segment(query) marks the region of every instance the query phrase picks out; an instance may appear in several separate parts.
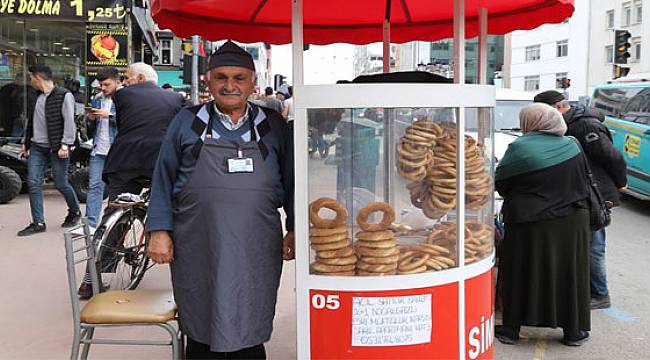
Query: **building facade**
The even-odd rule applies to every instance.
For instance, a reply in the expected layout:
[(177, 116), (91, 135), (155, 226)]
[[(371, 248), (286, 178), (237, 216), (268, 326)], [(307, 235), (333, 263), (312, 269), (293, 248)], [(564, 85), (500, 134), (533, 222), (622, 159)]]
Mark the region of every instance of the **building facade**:
[[(543, 25), (533, 30), (512, 32), (506, 42), (510, 46), (505, 50), (510, 54), (506, 57), (509, 61), (504, 72), (510, 78), (505, 81), (514, 90), (525, 91), (535, 93), (552, 89), (565, 92), (570, 100), (576, 101), (589, 94), (587, 85), (588, 71), (590, 9), (588, 0), (575, 0), (575, 11), (572, 17), (559, 24), (551, 24)], [(570, 87), (566, 89), (561, 87), (561, 79), (570, 79)]]
[(0, 6), (0, 136), (20, 136), (28, 108), (34, 99), (35, 90), (30, 86), (28, 68), (35, 64), (43, 64), (51, 67), (56, 85), (67, 87), (77, 95), (78, 102), (87, 101), (96, 71), (105, 66), (115, 66), (123, 71), (130, 62), (142, 61), (151, 64), (157, 47), (153, 21), (150, 14), (148, 2), (144, 0), (129, 1), (123, 0), (88, 0), (84, 1), (57, 1), (58, 6), (23, 6)]
[(590, 34), (591, 42), (589, 49), (589, 75), (588, 88), (592, 91), (594, 87), (611, 81), (613, 77), (613, 58), (614, 30), (628, 30), (632, 36), (628, 41), (631, 45), (629, 52), (631, 56), (623, 66), (631, 68), (628, 75), (624, 80), (633, 80), (650, 79), (650, 47), (645, 43), (650, 35), (650, 21), (644, 19), (644, 13), (649, 14), (646, 10), (650, 10), (650, 0), (591, 0), (591, 30)]

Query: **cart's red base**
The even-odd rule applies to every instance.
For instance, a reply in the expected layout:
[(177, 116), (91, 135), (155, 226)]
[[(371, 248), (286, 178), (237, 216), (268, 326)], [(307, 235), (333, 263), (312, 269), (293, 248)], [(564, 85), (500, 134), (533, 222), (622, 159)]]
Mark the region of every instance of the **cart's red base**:
[[(311, 346), (310, 351), (312, 359), (393, 359), (398, 358), (421, 359), (459, 359), (459, 291), (457, 282), (433, 287), (403, 290), (362, 292), (310, 290), (310, 338)], [(364, 341), (382, 338), (378, 336), (368, 338), (359, 334), (359, 328), (353, 327), (353, 321), (359, 321), (361, 315), (353, 316), (353, 311), (359, 312), (360, 308), (354, 309), (353, 299), (382, 298), (382, 300), (399, 299), (403, 297), (416, 297), (423, 294), (431, 304), (430, 319), (430, 339), (411, 345), (387, 346), (383, 344), (376, 346), (371, 343), (359, 344)], [(494, 297), (494, 283), (492, 269), (484, 274), (465, 280), (465, 339), (466, 359), (493, 359)], [(388, 318), (394, 322), (372, 327), (374, 332), (399, 328), (399, 316)], [(401, 320), (408, 321), (408, 305), (405, 305)], [(394, 307), (389, 311), (396, 311)]]

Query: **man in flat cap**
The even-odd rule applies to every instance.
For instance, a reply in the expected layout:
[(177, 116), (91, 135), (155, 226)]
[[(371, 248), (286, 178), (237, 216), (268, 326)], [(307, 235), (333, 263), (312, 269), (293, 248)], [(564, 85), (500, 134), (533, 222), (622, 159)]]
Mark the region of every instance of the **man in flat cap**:
[[(292, 137), (286, 123), (279, 113), (247, 102), (256, 84), (254, 64), (251, 55), (229, 40), (211, 55), (207, 77), (210, 92), (215, 100), (206, 104), (187, 108), (178, 113), (169, 126), (154, 173), (147, 227), (152, 239), (147, 253), (155, 263), (170, 263), (175, 299), (177, 303), (181, 328), (188, 337), (186, 358), (229, 358), (250, 359), (265, 358), (264, 343), (270, 339), (283, 260), (293, 260), (293, 202), (294, 182)], [(284, 239), (279, 207), (286, 211), (286, 233)]]
[[(614, 147), (611, 134), (606, 126), (602, 123), (605, 118), (597, 109), (580, 105), (576, 106), (569, 105), (562, 94), (554, 90), (549, 90), (535, 95), (534, 101), (549, 104), (562, 113), (567, 126), (566, 136), (572, 136), (579, 140), (587, 158), (595, 180), (605, 200), (610, 202), (615, 206), (619, 206), (619, 189), (627, 186), (626, 163), (621, 153)], [(609, 308), (611, 305), (606, 276), (605, 258), (606, 236), (605, 228), (593, 232), (590, 249), (591, 309), (600, 309)]]

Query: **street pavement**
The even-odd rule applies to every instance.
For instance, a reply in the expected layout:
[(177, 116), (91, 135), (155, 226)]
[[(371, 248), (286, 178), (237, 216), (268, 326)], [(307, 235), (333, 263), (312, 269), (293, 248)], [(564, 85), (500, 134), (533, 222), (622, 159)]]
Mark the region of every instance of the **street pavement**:
[[(66, 212), (64, 200), (55, 190), (47, 190), (45, 198), (45, 209), (48, 232), (20, 239), (14, 234), (29, 223), (29, 203), (26, 195), (21, 195), (9, 204), (0, 205), (0, 320), (0, 359), (63, 359), (69, 357), (72, 330), (71, 309), (66, 277), (64, 249), (61, 224)], [(502, 345), (495, 340), (495, 359), (649, 359), (647, 350), (649, 317), (650, 285), (647, 272), (650, 261), (650, 204), (626, 198), (621, 208), (616, 209), (613, 223), (608, 229), (608, 272), (613, 305), (612, 309), (592, 311), (592, 339), (582, 347), (570, 348), (559, 343), (562, 333), (560, 329), (523, 328), (521, 344), (514, 346)], [(294, 271), (293, 263), (286, 263), (281, 285), (273, 337), (267, 345), (269, 359), (295, 359), (295, 318)], [(167, 348), (132, 346), (108, 346), (94, 345), (89, 356), (94, 359), (169, 359), (170, 353)], [(154, 266), (146, 275), (139, 287), (145, 289), (170, 289), (168, 266)], [(119, 335), (125, 338), (149, 337), (163, 339), (165, 334), (157, 330), (134, 329), (124, 330), (97, 330), (98, 335)]]

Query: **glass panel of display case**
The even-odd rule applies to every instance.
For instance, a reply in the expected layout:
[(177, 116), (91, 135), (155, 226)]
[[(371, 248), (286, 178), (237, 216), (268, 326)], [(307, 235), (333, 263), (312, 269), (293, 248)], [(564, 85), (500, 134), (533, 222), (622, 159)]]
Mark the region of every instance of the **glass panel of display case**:
[[(458, 135), (455, 112), (452, 108), (356, 108), (352, 109), (308, 109), (309, 139), (309, 214), (310, 222), (311, 274), (336, 276), (374, 276), (414, 274), (446, 270), (457, 266), (457, 219), (456, 147)], [(473, 242), (465, 247), (466, 256), (471, 262), (491, 251), (492, 239), (487, 240), (487, 233), (493, 234), (488, 219), (492, 203), (491, 154), (491, 113), (474, 109), (480, 116), (470, 116), (475, 123), (468, 123), (465, 139), (467, 180), (469, 184), (466, 199), (468, 225), (465, 236)]]
[(494, 164), (493, 108), (467, 108), (466, 116), (465, 146), (466, 151), (465, 178), (465, 265), (471, 264), (490, 256), (494, 248), (494, 233), (495, 229), (494, 222), (494, 182), (492, 177)]

